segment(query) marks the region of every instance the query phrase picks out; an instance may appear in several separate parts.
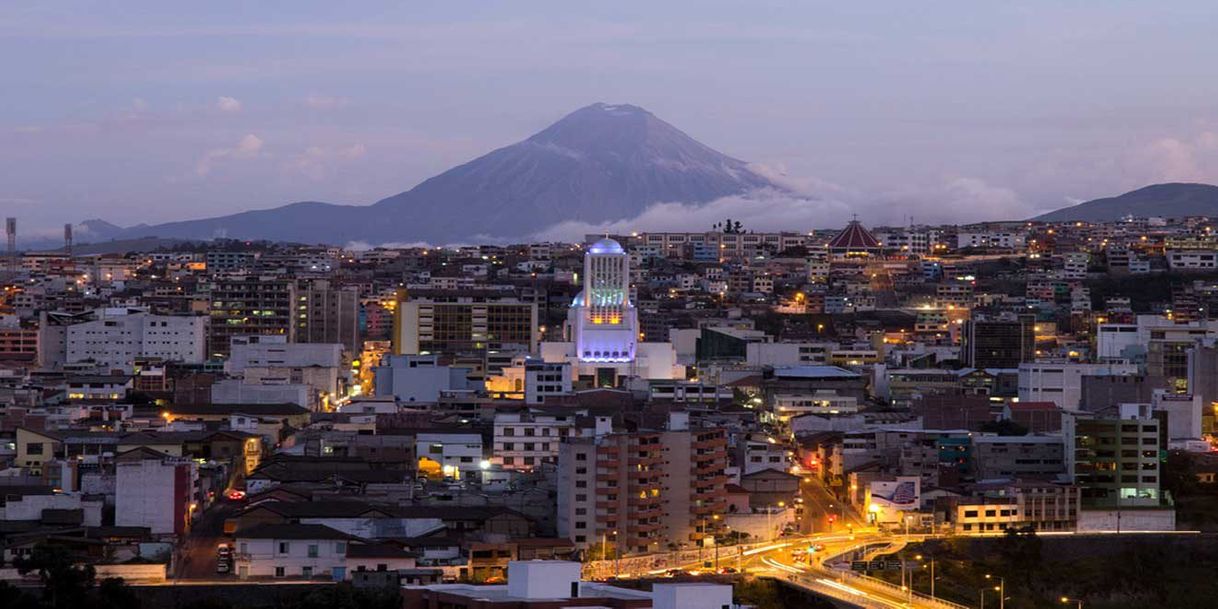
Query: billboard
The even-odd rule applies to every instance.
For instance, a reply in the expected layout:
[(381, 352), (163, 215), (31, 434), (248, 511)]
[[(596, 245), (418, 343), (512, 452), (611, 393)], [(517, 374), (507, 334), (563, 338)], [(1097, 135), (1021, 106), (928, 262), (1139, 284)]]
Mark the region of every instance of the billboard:
[(870, 503), (885, 509), (905, 510), (917, 510), (920, 506), (920, 477), (900, 477), (892, 481), (874, 481), (870, 483)]

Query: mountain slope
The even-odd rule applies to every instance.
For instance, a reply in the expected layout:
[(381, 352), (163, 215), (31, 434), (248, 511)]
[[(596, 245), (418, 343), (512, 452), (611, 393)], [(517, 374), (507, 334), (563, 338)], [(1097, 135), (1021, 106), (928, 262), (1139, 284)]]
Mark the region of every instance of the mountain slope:
[(1193, 183), (1165, 183), (1147, 186), (1118, 196), (1093, 200), (1038, 216), (1033, 220), (1050, 221), (1111, 221), (1130, 215), (1143, 217), (1154, 216), (1168, 217), (1201, 216), (1218, 217), (1218, 186)]
[(214, 218), (131, 228), (120, 232), (121, 237), (151, 236), (198, 239), (218, 237), (341, 244), (351, 241), (379, 243), (423, 240), (440, 243), (488, 237), (519, 238), (566, 220), (597, 223), (633, 217), (657, 202), (700, 203), (761, 188), (780, 188), (738, 160), (712, 150), (638, 106), (597, 104), (579, 109), (526, 140), (497, 150), (424, 181), (410, 190), (366, 206), (344, 206), (311, 202)]

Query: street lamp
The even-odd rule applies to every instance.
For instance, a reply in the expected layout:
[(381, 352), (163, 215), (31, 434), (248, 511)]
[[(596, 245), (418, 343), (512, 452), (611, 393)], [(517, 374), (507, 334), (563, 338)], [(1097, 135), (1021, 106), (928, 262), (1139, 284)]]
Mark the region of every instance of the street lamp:
[(620, 577), (620, 549), (618, 541), (618, 532), (615, 528), (610, 533), (614, 541), (614, 565), (615, 579)]
[(1059, 599), (1063, 604), (1076, 603), (1077, 609), (1083, 609), (1084, 603), (1082, 599), (1073, 598), (1063, 596)]
[[(776, 536), (773, 529), (771, 519), (772, 513), (772, 509), (767, 509), (767, 528), (770, 534), (770, 541), (773, 541)], [(781, 509), (785, 509), (785, 501), (778, 501), (777, 506)]]
[(993, 576), (990, 574), (985, 575), (986, 580), (997, 579), (1000, 585), (993, 588), (1000, 593), (1000, 609), (1005, 609), (1005, 578)]
[[(932, 601), (935, 599), (935, 558), (932, 556), (929, 563), (930, 573), (930, 594)], [(919, 554), (915, 556), (916, 560), (921, 561), (923, 560), (923, 556)]]

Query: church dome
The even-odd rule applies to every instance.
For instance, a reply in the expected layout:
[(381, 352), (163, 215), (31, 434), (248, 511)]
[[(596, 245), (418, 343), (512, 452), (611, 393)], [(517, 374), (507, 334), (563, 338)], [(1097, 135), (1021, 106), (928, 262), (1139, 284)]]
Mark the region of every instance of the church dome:
[(594, 254), (624, 254), (625, 252), (621, 245), (616, 241), (607, 237), (593, 244), (589, 249), (589, 253)]

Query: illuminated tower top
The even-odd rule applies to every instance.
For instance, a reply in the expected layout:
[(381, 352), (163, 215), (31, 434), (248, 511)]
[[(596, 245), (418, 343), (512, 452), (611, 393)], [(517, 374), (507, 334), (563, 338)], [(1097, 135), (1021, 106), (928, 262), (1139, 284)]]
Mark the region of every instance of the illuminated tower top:
[(628, 257), (621, 245), (607, 237), (590, 246), (585, 258), (584, 286), (585, 315), (588, 321), (595, 325), (618, 325), (624, 322), (626, 311), (631, 305), (629, 301), (629, 282)]
[(629, 295), (629, 258), (622, 245), (606, 237), (590, 246), (585, 255), (584, 274), (584, 289), (573, 304), (571, 324), (575, 333), (575, 340), (579, 358), (584, 361), (625, 362), (633, 361), (637, 336), (637, 316)]

